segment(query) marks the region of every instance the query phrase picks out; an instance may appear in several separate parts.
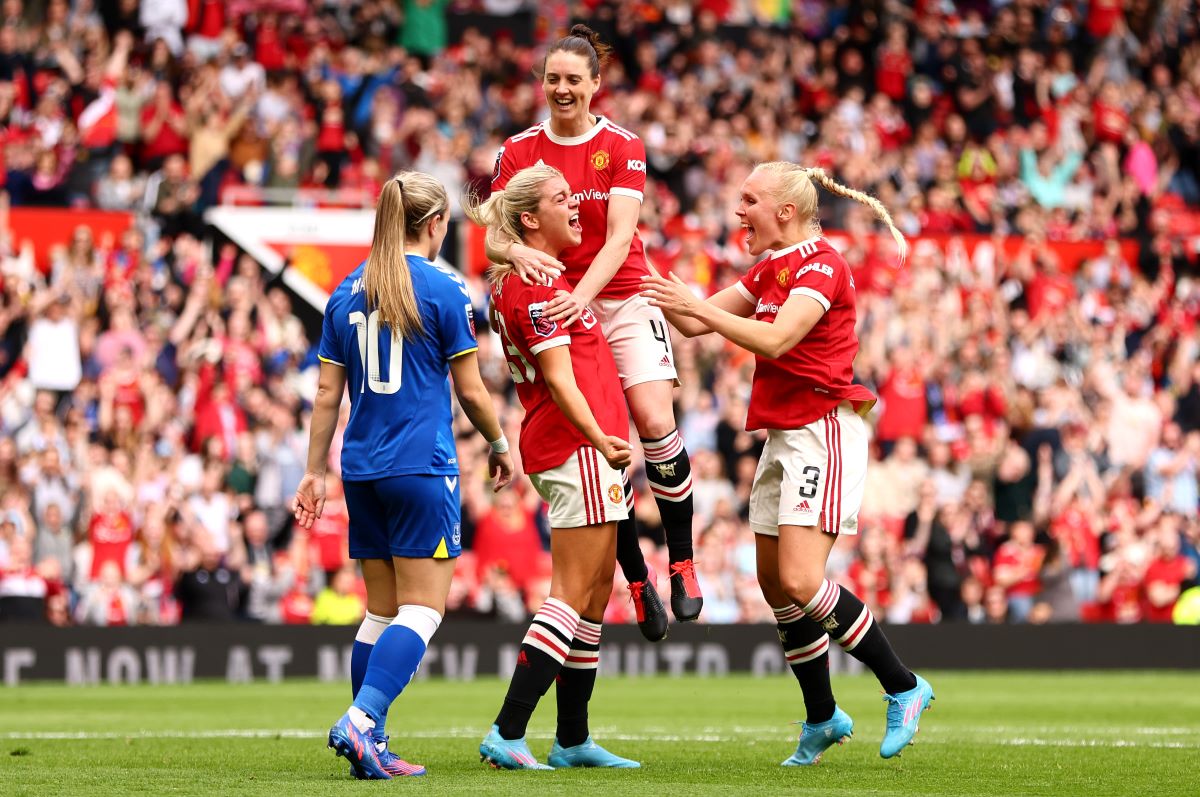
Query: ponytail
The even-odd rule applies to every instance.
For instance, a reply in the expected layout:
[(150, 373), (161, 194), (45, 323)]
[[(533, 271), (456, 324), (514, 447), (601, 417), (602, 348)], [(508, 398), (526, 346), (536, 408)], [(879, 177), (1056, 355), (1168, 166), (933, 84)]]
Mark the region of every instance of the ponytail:
[[(477, 195), (468, 196), (463, 203), (463, 209), (466, 216), (477, 225), (487, 228), (488, 232), (515, 242), (525, 240), (525, 230), (521, 220), (523, 214), (537, 212), (541, 202), (543, 183), (555, 177), (562, 177), (561, 171), (551, 166), (543, 164), (522, 169), (511, 177), (503, 190), (494, 191), (488, 199), (481, 201)], [(503, 280), (513, 269), (511, 263), (493, 263), (488, 270), (489, 281), (495, 284)]]
[(394, 336), (408, 340), (424, 334), (425, 330), (405, 253), (406, 243), (419, 239), (421, 227), (433, 217), (446, 212), (448, 204), (445, 188), (430, 175), (417, 172), (404, 172), (384, 184), (378, 200), (372, 245), (364, 268), (363, 281), (368, 312), (378, 312), (380, 325), (391, 329)]
[(773, 194), (777, 201), (795, 203), (800, 218), (808, 218), (814, 229), (820, 231), (816, 184), (836, 195), (856, 201), (869, 207), (888, 228), (897, 245), (901, 262), (906, 258), (908, 246), (903, 234), (896, 226), (887, 208), (876, 197), (838, 183), (821, 167), (803, 167), (789, 162), (775, 161), (760, 164), (754, 169), (776, 175), (778, 182)]

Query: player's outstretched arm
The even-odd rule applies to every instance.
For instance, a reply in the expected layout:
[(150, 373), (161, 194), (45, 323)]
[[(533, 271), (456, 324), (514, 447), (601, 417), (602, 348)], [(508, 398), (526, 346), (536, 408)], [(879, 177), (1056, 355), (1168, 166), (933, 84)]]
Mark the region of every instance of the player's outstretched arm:
[(493, 479), (493, 488), (495, 492), (512, 482), (515, 467), (508, 451), (508, 445), (489, 394), (480, 375), (476, 352), (471, 350), (450, 360), (450, 369), (456, 396), (466, 415), (476, 430), (480, 432), (493, 448), (489, 456), (489, 472)]
[(342, 366), (327, 362), (321, 362), (318, 386), (310, 422), (310, 437), (306, 472), (296, 491), (294, 510), (296, 520), (304, 528), (310, 528), (315, 520), (321, 516), (325, 499), (325, 477), (331, 444), (336, 428), (346, 381), (345, 370)]
[(568, 327), (606, 286), (628, 257), (640, 214), (641, 201), (632, 197), (615, 194), (609, 198), (606, 241), (571, 294), (561, 293), (548, 303), (545, 309), (546, 317), (552, 321), (561, 321), (564, 327)]
[(613, 469), (620, 469), (629, 466), (631, 459), (631, 450), (629, 444), (621, 438), (605, 434), (596, 420), (585, 397), (578, 387), (573, 372), (569, 346), (556, 346), (539, 352), (536, 356), (539, 368), (543, 373), (547, 387), (554, 401), (568, 419), (605, 458)]
[[(743, 348), (768, 359), (775, 359), (790, 350), (804, 338), (825, 312), (824, 305), (807, 295), (791, 295), (780, 309), (773, 323), (743, 317), (718, 306), (711, 301), (702, 301), (672, 272), (668, 278), (650, 276), (643, 279), (644, 295), (665, 314), (698, 321), (706, 328), (719, 334)], [(743, 297), (739, 297), (745, 306), (750, 303)]]
[[(651, 303), (663, 310), (664, 314), (669, 322), (686, 337), (694, 337), (714, 331), (698, 318), (684, 314), (673, 308), (675, 303), (669, 301), (670, 307), (655, 301), (656, 295), (662, 302), (668, 302), (666, 292), (675, 288), (672, 281), (662, 277), (655, 272), (654, 276), (644, 278), (642, 295), (651, 299)], [(747, 317), (755, 310), (754, 305), (745, 298), (736, 286), (730, 286), (708, 298), (705, 302), (719, 309), (740, 317)], [(684, 284), (684, 289), (691, 293)]]

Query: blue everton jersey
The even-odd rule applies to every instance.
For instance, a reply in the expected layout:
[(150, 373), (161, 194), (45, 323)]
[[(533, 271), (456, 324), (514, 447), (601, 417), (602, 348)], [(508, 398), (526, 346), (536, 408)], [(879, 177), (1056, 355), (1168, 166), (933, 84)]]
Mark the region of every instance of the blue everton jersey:
[(343, 480), (360, 481), (407, 474), (458, 474), (450, 401), (449, 360), (477, 350), (471, 300), (462, 277), (419, 256), (406, 255), (425, 331), (407, 340), (391, 334), (379, 324), (378, 312), (368, 312), (363, 281), (363, 263), (337, 287), (326, 306), (319, 360), (344, 367), (352, 405), (341, 454)]

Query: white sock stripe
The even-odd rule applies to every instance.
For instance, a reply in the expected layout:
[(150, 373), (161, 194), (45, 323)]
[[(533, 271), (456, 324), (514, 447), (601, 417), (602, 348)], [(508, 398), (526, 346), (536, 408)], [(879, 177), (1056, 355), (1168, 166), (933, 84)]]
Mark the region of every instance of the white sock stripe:
[(826, 607), (829, 598), (836, 586), (834, 583), (827, 579), (824, 579), (816, 594), (813, 598), (803, 609), (806, 615), (817, 621), (824, 619), (828, 614), (832, 606)]
[(677, 430), (673, 431), (663, 438), (652, 442), (642, 441), (644, 458), (649, 462), (661, 463), (672, 458), (684, 448), (682, 439)]
[(539, 638), (532, 636), (532, 628), (522, 641), (522, 644), (540, 650), (562, 665), (565, 660), (569, 650), (566, 646), (558, 647), (554, 642), (548, 641), (544, 638)]
[(789, 665), (804, 663), (815, 659), (827, 653), (829, 644), (829, 639), (827, 635), (820, 640), (812, 645), (799, 649), (791, 651), (785, 651), (785, 656)]
[(393, 622), (393, 617), (385, 617), (367, 612), (355, 636), (355, 641), (371, 645), (375, 644), (384, 631)]
[(861, 640), (865, 636), (865, 632), (872, 621), (872, 616), (870, 610), (864, 606), (862, 611), (847, 631), (836, 640), (838, 644), (847, 650), (852, 650)]
[(690, 474), (683, 483), (677, 486), (662, 485), (647, 479), (648, 484), (655, 498), (676, 502), (680, 502), (692, 495), (692, 480)]
[(548, 632), (552, 631), (556, 635), (560, 637), (568, 645), (575, 635), (575, 629), (558, 617), (553, 617), (544, 612), (540, 612), (530, 621), (534, 624), (538, 624), (546, 628)]
[(405, 627), (418, 634), (427, 646), (440, 626), (442, 615), (432, 608), (420, 605), (407, 604), (399, 607), (396, 617), (392, 621), (392, 625)]
[(782, 608), (772, 608), (772, 611), (778, 623), (793, 622), (803, 617), (804, 613), (800, 608), (794, 605), (790, 605)]
[(580, 651), (573, 648), (568, 654), (563, 663), (563, 667), (569, 669), (598, 669), (599, 655), (598, 651)]
[(575, 637), (577, 641), (595, 645), (599, 644), (601, 637), (601, 626), (581, 620), (576, 628)]

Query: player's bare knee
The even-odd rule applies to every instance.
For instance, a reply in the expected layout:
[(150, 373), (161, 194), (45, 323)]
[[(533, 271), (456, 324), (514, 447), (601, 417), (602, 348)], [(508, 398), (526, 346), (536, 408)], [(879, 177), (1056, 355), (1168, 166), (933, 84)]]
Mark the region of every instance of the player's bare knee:
[(822, 572), (796, 572), (792, 573), (781, 574), (781, 586), (790, 601), (800, 606), (804, 606), (811, 601), (819, 589), (824, 577)]

